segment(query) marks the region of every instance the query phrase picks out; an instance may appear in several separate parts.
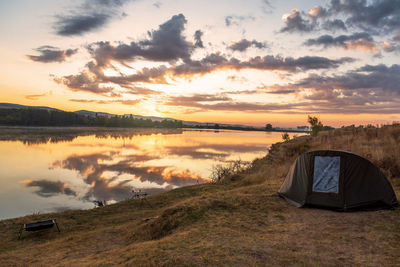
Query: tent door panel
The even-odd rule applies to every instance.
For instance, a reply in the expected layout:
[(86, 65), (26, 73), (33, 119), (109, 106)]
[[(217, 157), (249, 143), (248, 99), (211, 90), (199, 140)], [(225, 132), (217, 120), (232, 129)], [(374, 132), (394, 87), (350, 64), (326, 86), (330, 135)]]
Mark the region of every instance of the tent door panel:
[(314, 161), (314, 166), (313, 185), (312, 190), (313, 192), (328, 193), (339, 193), (339, 187), (340, 165), (340, 157), (338, 156), (331, 157), (325, 156), (315, 156)]
[(310, 177), (306, 204), (336, 208), (343, 208), (343, 177), (344, 159), (340, 156), (339, 156), (322, 153), (320, 155), (316, 155), (311, 158), (310, 171)]

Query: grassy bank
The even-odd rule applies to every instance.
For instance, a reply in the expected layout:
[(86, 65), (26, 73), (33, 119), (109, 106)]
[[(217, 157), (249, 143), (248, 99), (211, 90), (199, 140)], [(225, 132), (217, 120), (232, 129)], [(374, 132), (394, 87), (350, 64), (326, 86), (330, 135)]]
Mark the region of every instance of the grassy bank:
[[(2, 228), (0, 235), (0, 263), (5, 266), (12, 265), (106, 266), (117, 265), (192, 265), (196, 266), (235, 265), (312, 265), (335, 266), (339, 265), (392, 266), (399, 265), (400, 237), (400, 209), (368, 212), (336, 212), (328, 210), (306, 208), (298, 209), (290, 206), (276, 194), (291, 164), (299, 154), (316, 149), (337, 149), (350, 151), (365, 157), (381, 168), (393, 185), (397, 195), (400, 196), (400, 124), (381, 128), (347, 128), (321, 133), (316, 137), (304, 136), (272, 146), (268, 155), (239, 172), (223, 176), (218, 183), (198, 185), (181, 188), (148, 198), (150, 204), (136, 200), (130, 200), (107, 206), (86, 211), (68, 211), (60, 213), (31, 215), (26, 217), (0, 221)], [(56, 217), (61, 229), (60, 234), (53, 230), (34, 233), (24, 233), (21, 241), (17, 240), (18, 229), (22, 223)]]

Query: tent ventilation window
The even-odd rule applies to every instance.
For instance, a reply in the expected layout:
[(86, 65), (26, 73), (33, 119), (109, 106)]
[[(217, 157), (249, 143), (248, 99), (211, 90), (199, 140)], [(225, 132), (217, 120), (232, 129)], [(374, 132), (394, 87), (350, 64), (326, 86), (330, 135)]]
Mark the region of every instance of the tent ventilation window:
[(326, 157), (320, 156), (315, 156), (314, 161), (314, 173), (313, 188), (313, 192), (332, 193), (338, 193), (339, 185), (338, 187), (340, 168), (340, 156), (331, 157), (325, 156)]

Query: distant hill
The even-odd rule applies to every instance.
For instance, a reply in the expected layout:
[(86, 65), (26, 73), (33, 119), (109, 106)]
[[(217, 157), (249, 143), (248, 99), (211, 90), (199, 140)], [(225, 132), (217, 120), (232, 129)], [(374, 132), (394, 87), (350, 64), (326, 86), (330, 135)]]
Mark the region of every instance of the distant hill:
[[(230, 124), (211, 122), (207, 122), (185, 121), (177, 120), (173, 118), (169, 118), (153, 116), (145, 116), (132, 114), (128, 114), (120, 115), (103, 112), (99, 112), (84, 110), (79, 110), (72, 113), (92, 118), (98, 117), (106, 117), (110, 118), (118, 116), (120, 117), (125, 116), (129, 116), (135, 119), (151, 120), (153, 122), (157, 122), (168, 121), (172, 122), (177, 121), (182, 122), (183, 127), (188, 128), (213, 129), (227, 129), (259, 131), (265, 131), (265, 127), (260, 127), (238, 124)], [(0, 103), (0, 109), (38, 109), (43, 110), (65, 112), (65, 111), (59, 109), (43, 106), (32, 106), (22, 105), (10, 103)], [(278, 128), (278, 127), (271, 130), (274, 131), (302, 132), (308, 132), (310, 129), (290, 128)]]
[[(99, 116), (111, 117), (120, 116), (131, 116), (136, 119), (142, 119), (146, 120), (149, 119), (152, 121), (156, 121), (160, 122), (165, 120), (169, 121), (173, 121), (177, 120), (173, 118), (168, 118), (153, 116), (145, 116), (141, 115), (129, 114), (120, 115), (103, 112), (99, 112), (84, 110), (77, 110), (79, 111), (74, 111), (74, 113), (85, 116), (88, 116), (92, 118)], [(0, 108), (7, 109), (36, 109), (56, 111), (64, 111), (59, 109), (49, 107), (41, 106), (31, 106), (23, 105), (8, 103), (0, 103)], [(208, 127), (218, 125), (225, 127), (245, 128), (249, 128), (249, 126), (236, 124), (221, 124), (210, 122), (203, 123), (199, 122), (191, 121), (181, 121), (187, 126), (191, 126)], [(253, 128), (258, 128), (257, 126)]]
[(16, 104), (8, 103), (0, 103), (0, 108), (5, 109), (38, 109), (45, 110), (58, 111), (62, 111), (62, 110), (54, 108), (43, 106), (29, 106)]
[[(120, 115), (103, 112), (99, 112), (84, 110), (77, 110), (79, 111), (74, 111), (74, 113), (81, 115), (92, 117), (101, 116), (109, 117), (122, 116), (132, 116), (133, 118), (140, 119), (149, 119), (153, 121), (161, 121), (166, 120), (175, 121), (176, 119), (171, 118), (167, 118), (152, 116), (144, 116), (140, 115), (128, 114)], [(49, 107), (41, 106), (30, 106), (17, 104), (7, 103), (0, 103), (0, 108), (7, 109), (39, 109), (43, 110), (60, 111), (64, 111), (59, 109)]]

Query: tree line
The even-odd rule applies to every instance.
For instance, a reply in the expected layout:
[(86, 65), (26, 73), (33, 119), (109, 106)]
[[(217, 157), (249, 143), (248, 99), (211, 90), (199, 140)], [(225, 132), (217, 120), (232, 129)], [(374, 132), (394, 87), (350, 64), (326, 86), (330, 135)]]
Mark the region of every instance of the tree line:
[(182, 121), (174, 120), (153, 121), (149, 119), (135, 118), (131, 115), (117, 116), (88, 116), (77, 114), (73, 112), (56, 111), (52, 110), (38, 109), (0, 109), (0, 125), (17, 126), (86, 126), (109, 127), (146, 128), (182, 128), (183, 124)]

